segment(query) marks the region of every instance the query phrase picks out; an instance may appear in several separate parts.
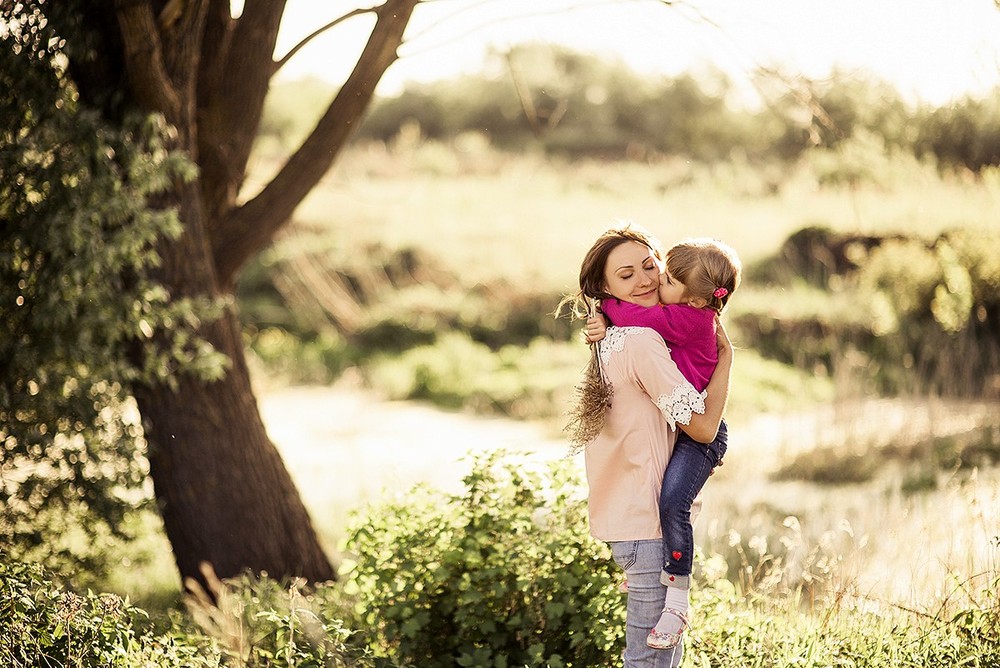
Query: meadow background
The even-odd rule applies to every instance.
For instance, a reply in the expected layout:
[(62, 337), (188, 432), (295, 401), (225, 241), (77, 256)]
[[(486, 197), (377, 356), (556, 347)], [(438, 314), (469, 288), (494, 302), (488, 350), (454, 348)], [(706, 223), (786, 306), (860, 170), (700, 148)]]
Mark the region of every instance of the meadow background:
[[(740, 110), (727, 102), (724, 79), (698, 82), (690, 76), (640, 83), (628, 71), (570, 53), (527, 50), (531, 106), (503, 79), (462, 80), (419, 87), (377, 104), (352, 145), (299, 210), (290, 231), (243, 274), (237, 294), (264, 418), (303, 494), (327, 550), (343, 567), (343, 584), (311, 591), (261, 580), (219, 584), (220, 608), (182, 596), (167, 543), (151, 509), (131, 517), (139, 537), (125, 546), (110, 539), (95, 573), (74, 573), (71, 582), (124, 596), (150, 613), (133, 627), (161, 632), (159, 652), (238, 665), (600, 665), (614, 655), (623, 608), (606, 550), (586, 537), (580, 458), (568, 459), (561, 429), (589, 350), (578, 337), (579, 324), (553, 315), (560, 297), (573, 291), (580, 260), (595, 236), (618, 220), (635, 220), (668, 244), (686, 236), (718, 236), (738, 250), (747, 272), (724, 320), (739, 350), (730, 401), (731, 451), (707, 487), (696, 531), (699, 553), (691, 666), (1000, 665), (1000, 206), (1000, 96), (930, 109), (905, 105), (885, 84), (847, 79), (780, 89), (765, 108)], [(254, 173), (264, 183), (333, 91), (308, 80), (275, 88), (257, 150)], [(53, 589), (52, 616), (97, 610), (89, 620), (127, 615), (99, 596), (71, 599)], [(95, 625), (83, 644), (134, 642), (132, 628)], [(7, 582), (38, 588), (39, 573), (7, 566)], [(622, 100), (619, 105), (582, 105), (583, 99)]]

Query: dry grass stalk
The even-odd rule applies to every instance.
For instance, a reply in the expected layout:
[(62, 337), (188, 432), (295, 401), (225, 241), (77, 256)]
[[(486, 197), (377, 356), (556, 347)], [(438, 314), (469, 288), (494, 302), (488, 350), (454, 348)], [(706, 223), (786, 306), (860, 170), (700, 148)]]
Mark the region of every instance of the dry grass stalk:
[[(594, 440), (604, 427), (607, 411), (610, 407), (613, 393), (613, 387), (606, 377), (601, 366), (597, 343), (590, 343), (591, 355), (582, 380), (576, 389), (576, 403), (568, 413), (569, 420), (563, 430), (569, 434), (570, 454), (576, 454), (585, 449), (588, 444)], [(588, 299), (588, 309), (590, 316), (595, 313), (596, 305)]]

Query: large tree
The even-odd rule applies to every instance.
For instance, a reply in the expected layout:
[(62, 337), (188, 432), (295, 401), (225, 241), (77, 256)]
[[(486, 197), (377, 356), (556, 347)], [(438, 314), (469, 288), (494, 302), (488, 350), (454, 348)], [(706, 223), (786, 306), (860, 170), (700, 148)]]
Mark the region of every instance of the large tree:
[(106, 123), (121, 123), (132, 109), (159, 114), (175, 129), (172, 148), (185, 152), (199, 169), (195, 179), (176, 179), (173, 187), (158, 196), (157, 206), (177, 210), (182, 227), (180, 236), (162, 238), (157, 249), (162, 260), (153, 275), (174, 300), (193, 298), (226, 303), (221, 316), (198, 322), (197, 335), (230, 360), (223, 376), (213, 381), (188, 373), (168, 374), (169, 381), (142, 381), (131, 387), (141, 414), (157, 503), (182, 576), (201, 580), (200, 564), (207, 561), (219, 576), (231, 576), (247, 569), (276, 576), (297, 575), (316, 581), (335, 577), (330, 560), (321, 548), (303, 503), (261, 420), (245, 360), (239, 319), (231, 296), (241, 268), (287, 224), (297, 206), (332, 165), (370, 102), (377, 82), (396, 58), (408, 20), (419, 0), (386, 0), (372, 7), (353, 11), (343, 18), (369, 13), (375, 18), (371, 34), (350, 75), (313, 130), (274, 177), (258, 194), (243, 202), (240, 196), (270, 81), (283, 63), (274, 59), (275, 43), (285, 4), (283, 0), (247, 0), (239, 17), (234, 17), (229, 0), (101, 0), (95, 2), (39, 1), (36, 8), (63, 39), (67, 70), (83, 104), (98, 110)]

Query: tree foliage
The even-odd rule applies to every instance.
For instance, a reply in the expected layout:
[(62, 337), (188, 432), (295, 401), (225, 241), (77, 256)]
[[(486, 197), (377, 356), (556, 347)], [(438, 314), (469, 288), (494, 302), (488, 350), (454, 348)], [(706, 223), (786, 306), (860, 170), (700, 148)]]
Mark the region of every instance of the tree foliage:
[[(150, 199), (179, 179), (190, 179), (194, 170), (182, 155), (165, 147), (171, 131), (158, 116), (130, 115), (114, 128), (81, 103), (60, 55), (62, 41), (40, 15), (27, 10), (10, 18), (0, 37), (0, 86), (19, 93), (0, 100), (0, 228), (3, 232), (0, 260), (0, 437), (3, 447), (3, 493), (0, 497), (0, 537), (13, 556), (66, 566), (66, 560), (99, 572), (104, 537), (122, 535), (125, 514), (150, 498), (141, 432), (126, 390), (136, 379), (167, 378), (181, 365), (214, 374), (221, 370), (219, 358), (192, 333), (200, 315), (208, 312), (188, 300), (170, 301), (166, 290), (148, 277), (148, 269), (158, 260), (153, 248), (160, 237), (177, 237), (181, 228), (175, 211), (153, 207)], [(170, 333), (154, 342), (153, 330)]]

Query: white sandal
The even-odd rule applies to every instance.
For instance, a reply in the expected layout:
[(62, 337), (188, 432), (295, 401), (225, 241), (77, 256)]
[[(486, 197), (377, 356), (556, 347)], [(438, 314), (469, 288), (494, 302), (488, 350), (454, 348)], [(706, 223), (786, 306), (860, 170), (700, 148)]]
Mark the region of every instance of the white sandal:
[(688, 625), (688, 618), (681, 612), (672, 608), (664, 608), (661, 613), (661, 617), (665, 614), (672, 614), (681, 621), (681, 625), (678, 631), (673, 633), (657, 631), (654, 627), (647, 636), (647, 645), (652, 648), (657, 649), (672, 649), (680, 644), (682, 636)]

